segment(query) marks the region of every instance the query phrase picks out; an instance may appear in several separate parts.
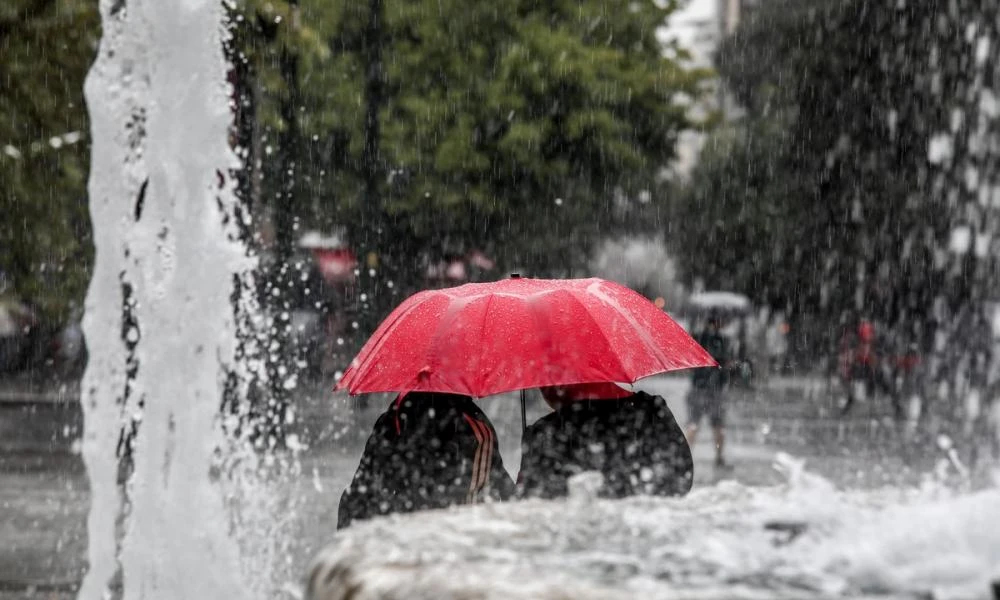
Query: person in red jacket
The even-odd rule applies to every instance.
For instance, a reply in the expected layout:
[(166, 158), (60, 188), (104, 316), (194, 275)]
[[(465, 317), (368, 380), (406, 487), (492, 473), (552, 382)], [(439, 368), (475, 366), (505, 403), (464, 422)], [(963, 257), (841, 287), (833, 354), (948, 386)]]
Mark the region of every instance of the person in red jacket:
[(899, 408), (889, 382), (882, 372), (883, 367), (881, 354), (877, 345), (877, 338), (874, 324), (866, 320), (862, 320), (857, 327), (853, 345), (848, 338), (844, 339), (840, 357), (841, 376), (846, 386), (846, 401), (840, 413), (845, 416), (854, 404), (857, 394), (856, 384), (860, 384), (868, 398), (872, 398), (877, 390), (881, 390), (891, 397), (898, 415)]

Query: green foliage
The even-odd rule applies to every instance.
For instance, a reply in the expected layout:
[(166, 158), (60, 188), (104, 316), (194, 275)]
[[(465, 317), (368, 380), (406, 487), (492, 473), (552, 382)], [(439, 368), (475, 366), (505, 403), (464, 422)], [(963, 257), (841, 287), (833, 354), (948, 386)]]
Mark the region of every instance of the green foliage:
[(0, 72), (4, 81), (0, 88), (0, 241), (0, 271), (6, 279), (7, 291), (37, 305), (43, 320), (53, 327), (64, 321), (73, 305), (82, 306), (91, 258), (86, 200), (89, 142), (82, 82), (97, 48), (100, 31), (96, 2), (84, 0), (7, 0), (0, 9)]
[[(505, 0), (483, 4), (449, 0), (385, 1), (383, 35), (384, 94), (380, 110), (380, 208), (397, 248), (383, 248), (384, 254), (413, 259), (484, 248), (507, 263), (538, 271), (571, 269), (584, 259), (598, 231), (612, 228), (612, 198), (616, 193), (626, 198), (654, 189), (656, 173), (672, 159), (678, 131), (690, 125), (678, 94), (697, 97), (705, 72), (686, 70), (665, 57), (654, 33), (674, 7), (650, 2), (633, 2), (627, 10), (610, 1), (540, 2)], [(303, 193), (316, 212), (306, 220), (358, 224), (362, 222), (364, 95), (367, 3), (303, 2), (301, 20), (327, 41), (325, 52), (298, 44), (302, 87), (301, 136), (304, 153), (310, 157)], [(262, 72), (268, 97), (278, 90)]]
[[(673, 3), (635, 2), (626, 8), (608, 1), (538, 2), (524, 0), (472, 3), (449, 0), (386, 0), (382, 25), (383, 96), (380, 103), (379, 213), (392, 234), (384, 253), (414, 273), (411, 262), (481, 248), (507, 264), (542, 272), (568, 272), (584, 260), (599, 231), (609, 233), (622, 221), (616, 203), (634, 203), (638, 193), (656, 191), (656, 173), (673, 158), (676, 136), (689, 124), (681, 97), (697, 98), (705, 72), (685, 70), (664, 55), (654, 33), (674, 7)], [(0, 91), (0, 212), (0, 263), (7, 289), (39, 305), (52, 322), (64, 320), (71, 305), (82, 300), (91, 258), (86, 207), (88, 133), (82, 86), (99, 41), (99, 13), (91, 0), (13, 0), (0, 6), (0, 69), (5, 79)], [(272, 0), (242, 0), (232, 9), (236, 91), (252, 99), (244, 110), (242, 141), (252, 146), (265, 178), (257, 201), (273, 207), (291, 200), (305, 225), (347, 224), (357, 235), (371, 224), (363, 220), (365, 78), (367, 3)], [(295, 179), (290, 187), (283, 169), (294, 156)], [(292, 131), (286, 110), (291, 101), (297, 118)]]

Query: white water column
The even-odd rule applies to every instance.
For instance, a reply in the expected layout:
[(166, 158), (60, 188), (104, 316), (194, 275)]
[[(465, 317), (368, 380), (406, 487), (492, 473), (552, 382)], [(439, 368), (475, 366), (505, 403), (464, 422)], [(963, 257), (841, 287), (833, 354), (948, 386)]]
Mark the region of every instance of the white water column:
[[(239, 165), (227, 139), (232, 118), (223, 43), (224, 6), (217, 0), (100, 0), (103, 34), (98, 57), (87, 79), (85, 92), (91, 119), (93, 150), (89, 189), (96, 253), (95, 269), (87, 297), (84, 325), (90, 356), (81, 394), (85, 418), (84, 456), (90, 481), (92, 502), (88, 523), (90, 568), (78, 597), (89, 600), (107, 597), (116, 570), (121, 566), (125, 599), (247, 598), (240, 574), (238, 549), (230, 534), (230, 522), (219, 487), (210, 480), (214, 453), (223, 443), (218, 418), (224, 365), (232, 361), (235, 337), (230, 298), (234, 274), (250, 266), (230, 218), (235, 200), (229, 173)], [(145, 403), (134, 454), (135, 471), (128, 488), (129, 505), (122, 548), (116, 548), (115, 523), (122, 513), (115, 450), (122, 421), (126, 353), (122, 336), (122, 281), (132, 285), (137, 331), (126, 334), (139, 341), (134, 353), (139, 365), (129, 398)]]

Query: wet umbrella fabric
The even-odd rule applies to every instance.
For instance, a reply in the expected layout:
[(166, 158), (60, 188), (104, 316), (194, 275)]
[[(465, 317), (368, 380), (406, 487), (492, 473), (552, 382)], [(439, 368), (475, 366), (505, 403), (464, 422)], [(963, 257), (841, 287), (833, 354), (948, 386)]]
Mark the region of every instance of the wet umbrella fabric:
[(674, 370), (715, 365), (713, 358), (663, 311), (641, 295), (624, 286), (597, 278), (556, 280), (513, 278), (490, 283), (478, 283), (416, 293), (396, 308), (375, 331), (336, 386), (353, 394), (400, 391), (437, 391), (480, 397), (510, 391), (546, 386), (594, 382), (632, 383), (643, 377)]

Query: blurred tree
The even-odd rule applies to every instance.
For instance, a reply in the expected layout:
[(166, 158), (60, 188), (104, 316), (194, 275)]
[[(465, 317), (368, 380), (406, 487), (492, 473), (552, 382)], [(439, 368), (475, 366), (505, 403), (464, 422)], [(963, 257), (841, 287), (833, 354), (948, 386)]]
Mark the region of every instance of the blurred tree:
[(15, 296), (33, 305), (45, 329), (56, 329), (65, 322), (74, 306), (81, 307), (88, 279), (92, 255), (86, 197), (89, 143), (82, 84), (97, 47), (101, 29), (96, 2), (85, 0), (7, 0), (0, 5), (0, 153), (0, 292)]
[[(709, 250), (702, 266), (689, 251), (689, 270), (708, 273), (711, 285), (737, 285), (758, 299), (793, 308), (803, 332), (812, 323), (817, 346), (831, 347), (821, 334), (832, 333), (840, 321), (862, 317), (878, 320), (896, 339), (928, 341), (938, 326), (950, 344), (963, 345), (969, 323), (978, 322), (983, 300), (997, 292), (994, 278), (998, 216), (989, 199), (1000, 179), (994, 84), (1000, 59), (995, 2), (901, 3), (890, 0), (854, 0), (839, 2), (773, 0), (765, 4), (720, 47), (717, 63), (724, 82), (748, 112), (723, 139), (710, 143), (681, 208), (694, 226), (678, 238), (682, 248), (705, 236), (724, 247)], [(954, 238), (961, 227), (981, 244), (956, 250)], [(959, 361), (964, 351), (949, 352)]]
[[(423, 284), (428, 265), (482, 249), (503, 268), (522, 268), (535, 275), (565, 275), (585, 266), (596, 240), (624, 225), (633, 205), (656, 204), (658, 174), (672, 160), (677, 133), (689, 126), (688, 105), (700, 95), (705, 72), (683, 69), (654, 35), (676, 3), (636, 2), (624, 11), (615, 3), (595, 0), (565, 4), (507, 0), (498, 3), (374, 0), (364, 3), (245, 0), (234, 7), (233, 76), (237, 113), (235, 136), (248, 167), (240, 184), (254, 212), (272, 222), (276, 239), (269, 241), (276, 273), (287, 267), (290, 222), (305, 227), (347, 226), (349, 242), (361, 258), (362, 287), (357, 297), (360, 341), (401, 297)], [(264, 295), (278, 316), (288, 308), (281, 300), (282, 278), (272, 277)], [(672, 47), (672, 55), (684, 58), (683, 49)]]
[(805, 232), (796, 228), (811, 217), (809, 204), (798, 200), (802, 190), (783, 171), (787, 148), (787, 136), (784, 130), (771, 120), (759, 119), (720, 128), (707, 138), (698, 164), (668, 223), (668, 239), (682, 264), (686, 265), (689, 279), (702, 278), (710, 289), (749, 291), (759, 303), (780, 305), (796, 286), (796, 249), (804, 243)]
[[(304, 189), (317, 213), (309, 220), (347, 223), (354, 243), (363, 245), (374, 229), (384, 229), (385, 247), (379, 250), (379, 264), (391, 268), (402, 287), (416, 279), (428, 260), (481, 248), (500, 258), (503, 266), (521, 266), (537, 273), (567, 271), (584, 264), (596, 234), (614, 225), (617, 204), (635, 202), (641, 192), (653, 193), (658, 172), (671, 160), (678, 131), (690, 125), (685, 98), (698, 98), (705, 73), (686, 70), (667, 57), (655, 34), (675, 3), (633, 3), (628, 11), (599, 0), (568, 4), (513, 1), (476, 6), (463, 2), (386, 2), (377, 3), (385, 14), (376, 33), (371, 29), (368, 4), (335, 2), (302, 4), (302, 19), (327, 45), (299, 55), (303, 92), (300, 124), (312, 169)], [(370, 105), (365, 98), (378, 89), (377, 150), (364, 136)], [(375, 45), (382, 65), (373, 81), (370, 66)]]
[(463, 250), (478, 246), (490, 248), (507, 267), (523, 267), (534, 274), (568, 274), (585, 263), (600, 232), (611, 234), (621, 206), (653, 191), (657, 174), (673, 157), (677, 134), (689, 124), (680, 96), (698, 97), (702, 73), (686, 71), (666, 57), (654, 33), (673, 7), (633, 2), (631, 10), (619, 10), (606, 2), (563, 3), (504, 2), (471, 10), (465, 2), (446, 3), (443, 12), (430, 4), (401, 10), (393, 23), (395, 46), (387, 55), (390, 98), (387, 109), (385, 146), (387, 160), (407, 181), (390, 192), (387, 213), (407, 226), (412, 236), (438, 242), (443, 251), (449, 243)]

